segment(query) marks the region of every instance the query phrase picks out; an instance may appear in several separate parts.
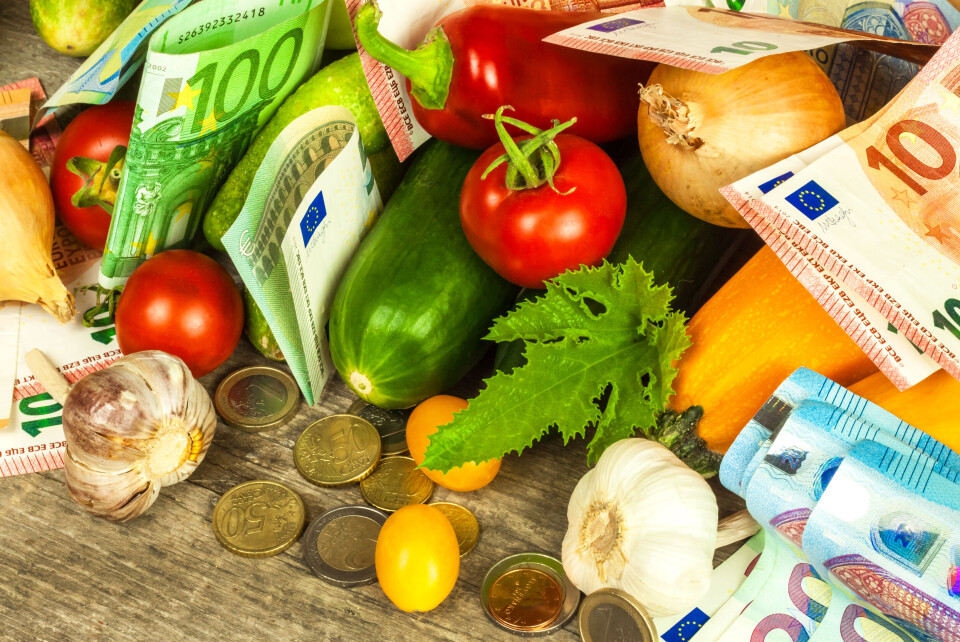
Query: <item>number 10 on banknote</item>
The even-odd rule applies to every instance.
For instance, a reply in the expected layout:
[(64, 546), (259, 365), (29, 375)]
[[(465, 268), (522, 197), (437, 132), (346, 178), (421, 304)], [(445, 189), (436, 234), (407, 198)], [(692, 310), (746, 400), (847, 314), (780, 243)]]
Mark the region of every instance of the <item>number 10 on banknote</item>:
[(260, 127), (270, 118), (284, 98), (318, 66), (330, 4), (327, 0), (206, 0), (187, 9), (164, 23), (150, 39), (125, 165), (101, 267), (100, 284), (108, 288), (120, 287), (139, 264), (159, 251), (189, 244), (212, 197)]
[[(757, 181), (767, 181), (769, 172), (757, 174), (721, 190), (780, 255), (788, 244), (771, 242), (770, 229), (851, 288), (916, 347), (952, 375), (960, 380), (960, 119), (960, 35), (955, 33), (908, 86), (870, 121), (845, 130), (821, 146), (826, 150), (821, 157), (796, 164), (799, 168), (780, 177), (776, 187), (759, 196), (749, 193)], [(896, 372), (898, 365), (888, 360), (880, 367), (900, 388), (912, 385)]]

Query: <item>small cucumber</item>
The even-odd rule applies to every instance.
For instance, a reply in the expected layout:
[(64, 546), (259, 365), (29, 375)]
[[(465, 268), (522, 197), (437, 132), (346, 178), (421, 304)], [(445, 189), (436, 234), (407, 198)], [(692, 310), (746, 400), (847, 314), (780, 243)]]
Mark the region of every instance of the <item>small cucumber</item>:
[(365, 401), (386, 408), (407, 408), (452, 386), (475, 364), (489, 344), (482, 340), (493, 320), (511, 306), (519, 289), (498, 276), (472, 249), (462, 231), (459, 216), (459, 193), (464, 180), (479, 153), (434, 140), (422, 146), (379, 220), (361, 244), (341, 280), (332, 306), (329, 328), (331, 353), (335, 366), (346, 383)]

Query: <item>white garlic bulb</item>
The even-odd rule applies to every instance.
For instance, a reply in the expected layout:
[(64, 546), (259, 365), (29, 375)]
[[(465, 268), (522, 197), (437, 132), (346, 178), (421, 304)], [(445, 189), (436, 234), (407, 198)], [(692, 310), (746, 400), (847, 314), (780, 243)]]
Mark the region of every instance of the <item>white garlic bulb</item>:
[(88, 375), (69, 388), (69, 394), (57, 393), (57, 387), (67, 384), (55, 369), (47, 363), (61, 383), (52, 380), (49, 372), (41, 373), (45, 366), (36, 364), (39, 352), (32, 351), (31, 368), (53, 397), (64, 396), (63, 423), (66, 445), (64, 462), (65, 480), (70, 495), (92, 514), (114, 521), (125, 521), (138, 516), (154, 503), (161, 487), (186, 479), (202, 460), (214, 436), (217, 418), (209, 396), (180, 358), (160, 351), (143, 351), (124, 356), (106, 368)]
[(653, 617), (672, 615), (692, 608), (709, 588), (718, 527), (718, 507), (713, 491), (700, 475), (688, 467), (667, 448), (656, 442), (638, 438), (619, 440), (605, 450), (595, 467), (582, 477), (571, 496), (568, 507), (568, 528), (562, 544), (562, 562), (566, 574), (579, 589), (588, 594), (607, 586), (623, 590), (641, 602)]

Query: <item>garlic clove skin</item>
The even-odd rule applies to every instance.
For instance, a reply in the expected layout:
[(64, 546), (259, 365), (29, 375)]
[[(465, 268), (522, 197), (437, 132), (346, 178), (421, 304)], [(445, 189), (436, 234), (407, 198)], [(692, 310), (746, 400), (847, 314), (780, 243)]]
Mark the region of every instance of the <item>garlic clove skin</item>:
[(145, 351), (124, 356), (109, 367), (91, 374), (74, 384), (64, 405), (63, 421), (66, 444), (65, 473), (66, 485), (71, 496), (93, 514), (114, 521), (125, 521), (141, 514), (157, 499), (160, 488), (186, 479), (202, 460), (213, 438), (216, 422), (214, 408), (209, 396), (180, 359), (161, 351)]
[(672, 615), (692, 608), (709, 588), (717, 532), (718, 510), (714, 493), (702, 477), (660, 444), (643, 439), (631, 438), (617, 442), (606, 449), (594, 469), (586, 473), (573, 492), (568, 507), (568, 528), (562, 544), (562, 559), (565, 572), (577, 587), (587, 594), (606, 587), (618, 588), (638, 599), (653, 617)]

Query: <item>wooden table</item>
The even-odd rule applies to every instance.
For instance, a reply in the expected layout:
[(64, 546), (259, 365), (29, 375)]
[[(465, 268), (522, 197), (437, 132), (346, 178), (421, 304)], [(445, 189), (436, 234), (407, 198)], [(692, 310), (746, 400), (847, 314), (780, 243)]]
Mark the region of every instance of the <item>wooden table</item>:
[[(566, 526), (567, 499), (586, 469), (584, 439), (564, 447), (559, 439), (549, 440), (518, 456), (506, 456), (498, 477), (486, 488), (466, 495), (437, 488), (433, 500), (458, 501), (476, 514), (482, 529), (479, 544), (462, 562), (459, 581), (450, 596), (435, 611), (413, 615), (398, 611), (376, 585), (346, 590), (326, 584), (310, 572), (299, 543), (276, 557), (258, 560), (234, 556), (219, 545), (210, 526), (213, 508), (222, 493), (244, 480), (263, 479), (285, 482), (303, 497), (310, 520), (335, 507), (364, 503), (358, 486), (336, 489), (319, 488), (304, 480), (295, 469), (291, 451), (296, 438), (312, 421), (347, 408), (355, 397), (338, 378), (328, 385), (315, 408), (302, 407), (291, 423), (273, 432), (248, 435), (221, 424), (206, 458), (187, 482), (164, 489), (154, 506), (142, 517), (121, 526), (91, 517), (68, 497), (60, 470), (0, 479), (0, 637), (7, 639), (251, 639), (409, 640), (520, 639), (492, 625), (480, 610), (479, 586), (489, 567), (508, 554), (534, 550), (558, 556)], [(0, 5), (0, 85), (37, 75), (50, 94), (79, 66), (79, 60), (56, 53), (36, 35), (29, 16), (28, 0), (7, 0)], [(200, 380), (211, 393), (226, 374), (245, 364), (270, 364), (244, 338), (226, 365)], [(744, 507), (741, 500), (712, 481), (724, 515)], [(460, 394), (469, 394), (491, 365), (487, 361), (461, 385)], [(549, 640), (578, 639), (575, 618)], [(736, 545), (717, 551), (717, 563), (736, 549)]]

